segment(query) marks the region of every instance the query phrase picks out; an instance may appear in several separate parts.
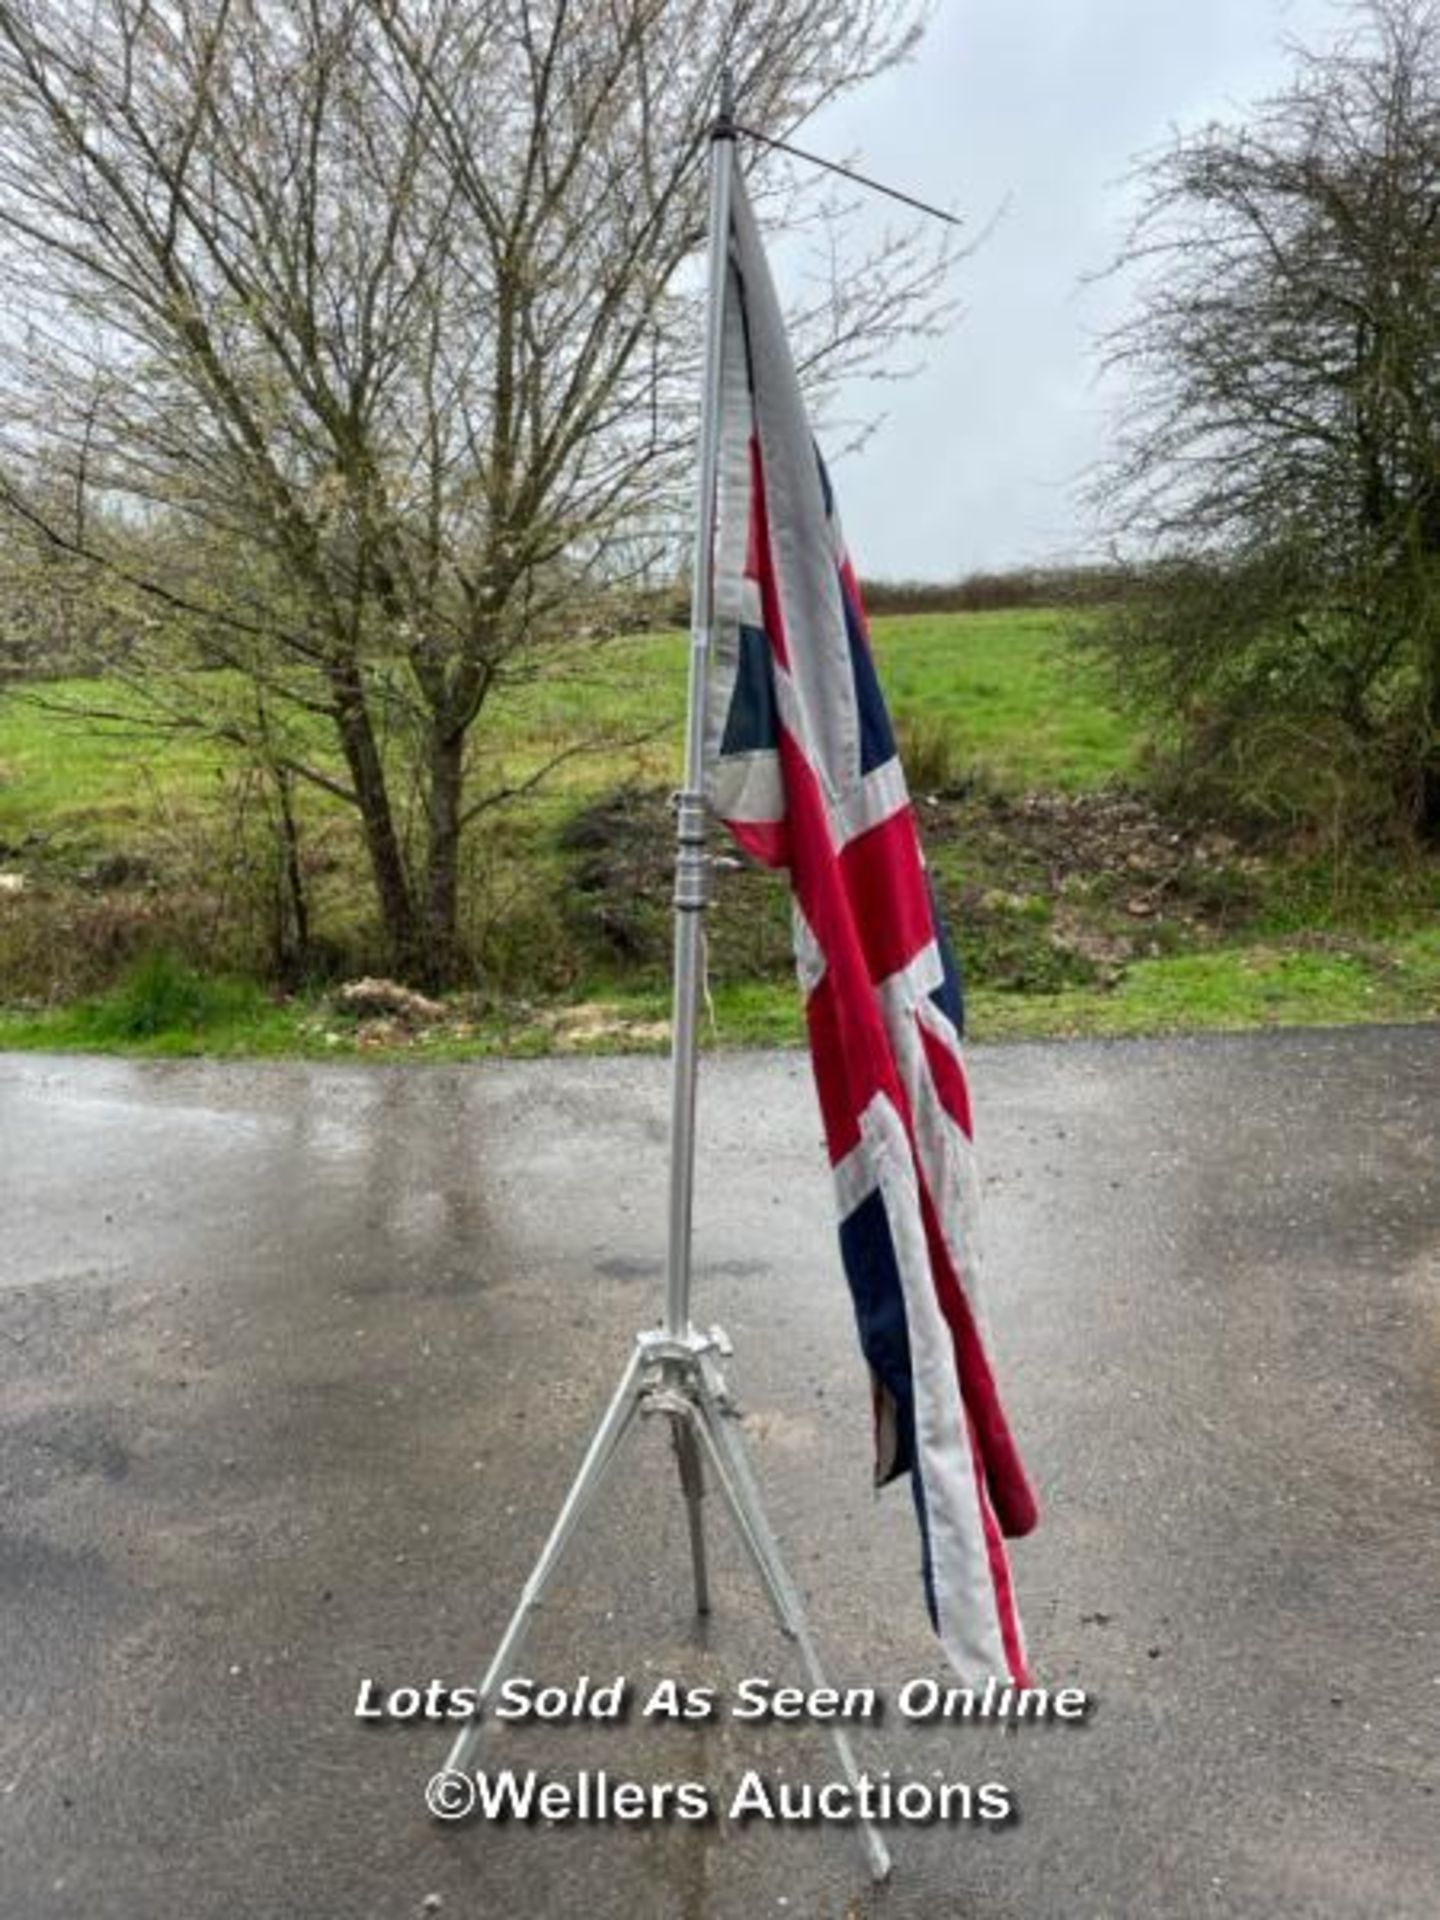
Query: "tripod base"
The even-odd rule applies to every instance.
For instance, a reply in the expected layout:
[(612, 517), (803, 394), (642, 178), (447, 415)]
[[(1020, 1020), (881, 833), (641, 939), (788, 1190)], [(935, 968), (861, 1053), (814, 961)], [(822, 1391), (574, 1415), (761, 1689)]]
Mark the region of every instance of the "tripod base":
[[(702, 1512), (707, 1462), (784, 1633), (795, 1641), (812, 1687), (827, 1686), (799, 1596), (762, 1510), (752, 1470), (734, 1419), (736, 1412), (718, 1363), (732, 1351), (723, 1333), (716, 1329), (677, 1338), (658, 1332), (642, 1332), (479, 1688), (476, 1717), (461, 1731), (446, 1762), (448, 1770), (464, 1770), (471, 1764), (484, 1730), (483, 1709), (511, 1674), (531, 1615), (541, 1602), (570, 1537), (604, 1480), (637, 1416), (658, 1414), (669, 1419), (688, 1515), (697, 1611), (708, 1613), (709, 1599)], [(860, 1818), (856, 1828), (874, 1879), (883, 1881), (892, 1866), (888, 1849), (874, 1822)], [(860, 1776), (847, 1732), (835, 1722), (829, 1728), (844, 1777), (857, 1790)]]

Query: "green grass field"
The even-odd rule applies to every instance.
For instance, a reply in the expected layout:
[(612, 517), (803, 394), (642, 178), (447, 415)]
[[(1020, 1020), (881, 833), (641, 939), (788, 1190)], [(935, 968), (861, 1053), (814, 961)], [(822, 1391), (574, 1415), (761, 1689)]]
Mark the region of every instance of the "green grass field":
[[(1063, 660), (1059, 617), (1045, 612), (915, 616), (875, 621), (874, 640), (889, 703), (898, 726), (920, 723), (942, 727), (960, 763), (1003, 786), (1084, 789), (1132, 768), (1134, 743), (1122, 719), (1099, 703)], [(10, 696), (0, 707), (0, 840), (12, 843), (32, 830), (72, 833), (95, 845), (111, 844), (148, 820), (157, 797), (204, 808), (206, 786), (226, 764), (218, 749), (191, 734), (160, 736), (140, 723), (141, 704), (123, 688), (64, 680)], [(677, 775), (688, 655), (684, 635), (664, 633), (611, 643), (530, 685), (518, 687), (481, 724), (482, 759), (494, 784), (523, 776), (575, 742), (582, 727), (597, 749), (569, 760), (547, 783), (542, 805), (563, 805), (567, 796), (598, 791), (620, 776), (665, 781)], [(134, 721), (66, 718), (66, 706), (81, 715), (88, 705), (136, 715)], [(206, 676), (212, 693), (224, 675)]]
[[(323, 986), (285, 997), (265, 988), (255, 956), (265, 909), (254, 849), (263, 842), (261, 805), (221, 751), (194, 734), (62, 715), (57, 706), (136, 711), (124, 690), (76, 681), (0, 703), (0, 1043), (155, 1051), (468, 1054), (663, 1045), (668, 985), (668, 832), (662, 796), (677, 780), (687, 643), (672, 632), (615, 642), (507, 695), (476, 731), (474, 792), (518, 785), (564, 754), (537, 792), (485, 815), (468, 851), (464, 933), (479, 961), (476, 990), (456, 996), (453, 1020), (415, 1034), (337, 1017)], [(1060, 615), (1031, 611), (879, 619), (874, 642), (937, 881), (964, 963), (977, 1039), (1434, 1017), (1440, 1010), (1436, 863), (1322, 847), (1256, 850), (1159, 817), (1127, 794), (1139, 777), (1138, 740), (1064, 651)], [(723, 875), (711, 921), (712, 1041), (750, 1045), (800, 1037), (784, 892), (772, 875)], [(300, 803), (313, 911), (333, 975), (366, 970), (373, 936), (356, 820), (341, 803), (308, 793)], [(212, 677), (205, 696), (243, 698), (243, 689)]]
[[(898, 727), (922, 723), (943, 729), (959, 765), (1003, 786), (1084, 789), (1133, 769), (1134, 737), (1120, 717), (1099, 702), (1064, 657), (1061, 617), (1043, 610), (962, 615), (923, 615), (874, 621), (874, 643), (887, 698)], [(642, 751), (639, 766), (665, 780), (676, 777), (685, 698), (686, 640), (679, 634), (663, 634), (614, 644), (593, 656), (587, 668), (517, 692), (497, 726), (496, 742), (517, 769), (572, 741), (581, 706), (594, 730), (615, 736), (654, 730), (655, 742)], [(561, 786), (594, 789), (598, 784), (593, 764), (577, 760), (562, 777)]]

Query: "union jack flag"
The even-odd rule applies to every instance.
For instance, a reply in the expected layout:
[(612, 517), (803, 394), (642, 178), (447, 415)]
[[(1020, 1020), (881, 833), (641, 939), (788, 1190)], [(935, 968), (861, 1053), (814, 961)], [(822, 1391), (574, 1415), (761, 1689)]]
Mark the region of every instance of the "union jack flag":
[(877, 1486), (909, 1471), (920, 1528), (926, 1601), (946, 1655), (965, 1680), (1026, 1679), (1025, 1647), (1003, 1540), (1035, 1525), (1036, 1507), (997, 1395), (982, 1328), (971, 1108), (961, 1050), (962, 990), (927, 872), (826, 470), (814, 444), (754, 219), (737, 174), (734, 186), (723, 329), (714, 642), (707, 706), (707, 791), (712, 807), (745, 851), (791, 876), (797, 968), (804, 993), (812, 1061), (839, 1207), (842, 1258), (873, 1383)]

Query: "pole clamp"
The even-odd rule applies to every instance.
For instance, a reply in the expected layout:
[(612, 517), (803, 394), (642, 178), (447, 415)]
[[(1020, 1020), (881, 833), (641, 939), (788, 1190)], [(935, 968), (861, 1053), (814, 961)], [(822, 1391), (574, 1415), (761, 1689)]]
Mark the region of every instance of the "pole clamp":
[(673, 904), (677, 912), (703, 911), (710, 901), (710, 859), (705, 851), (706, 829), (706, 809), (703, 795), (697, 791), (683, 790), (671, 796), (675, 812), (677, 844)]
[(702, 793), (692, 790), (680, 790), (671, 795), (671, 804), (676, 816), (676, 837), (680, 845), (703, 845), (706, 837), (707, 818), (705, 801)]

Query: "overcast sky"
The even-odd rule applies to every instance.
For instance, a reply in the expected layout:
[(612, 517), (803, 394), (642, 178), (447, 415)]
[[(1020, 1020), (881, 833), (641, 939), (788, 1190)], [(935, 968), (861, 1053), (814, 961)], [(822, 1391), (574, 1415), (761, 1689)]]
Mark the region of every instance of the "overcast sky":
[(847, 539), (864, 574), (939, 579), (978, 569), (1081, 557), (1097, 545), (1075, 500), (1075, 481), (1103, 446), (1106, 400), (1094, 381), (1093, 336), (1117, 306), (1117, 286), (1082, 287), (1081, 277), (1104, 266), (1124, 232), (1127, 194), (1120, 182), (1133, 156), (1162, 142), (1170, 128), (1231, 117), (1284, 80), (1287, 36), (1318, 46), (1334, 38), (1345, 17), (1333, 0), (939, 0), (934, 23), (914, 60), (807, 123), (800, 141), (833, 156), (855, 153), (867, 171), (980, 220), (1009, 197), (1006, 217), (956, 277), (963, 311), (912, 383), (862, 395), (859, 406), (888, 413), (882, 431), (835, 473)]

